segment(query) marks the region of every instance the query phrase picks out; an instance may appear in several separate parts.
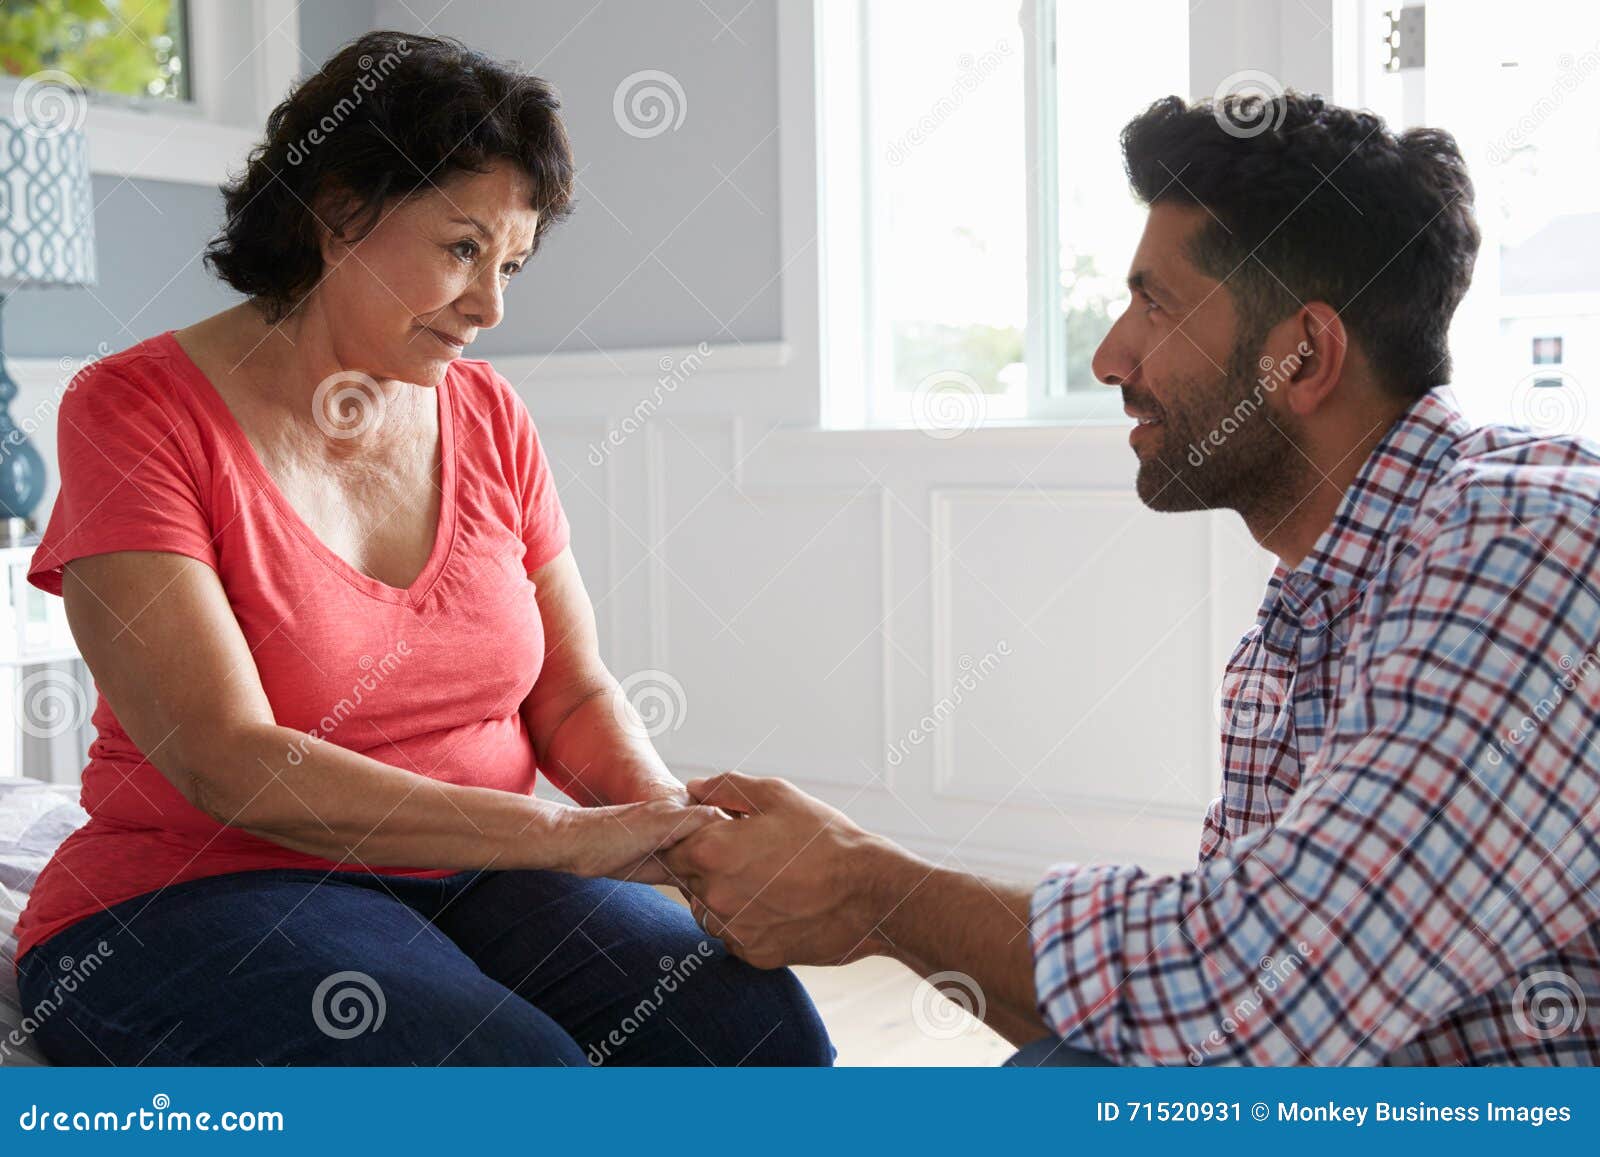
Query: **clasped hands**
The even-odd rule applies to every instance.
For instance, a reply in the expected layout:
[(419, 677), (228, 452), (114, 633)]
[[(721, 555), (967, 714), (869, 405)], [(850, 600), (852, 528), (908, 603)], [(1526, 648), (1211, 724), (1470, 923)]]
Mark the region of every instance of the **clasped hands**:
[(723, 940), (730, 952), (756, 967), (771, 968), (792, 964), (840, 964), (888, 950), (877, 925), (885, 914), (881, 867), (894, 846), (860, 828), (839, 812), (783, 780), (754, 777), (732, 772), (689, 782), (687, 789), (691, 802), (721, 809), (731, 817), (704, 824), (655, 856), (669, 879), (686, 893), (695, 919), (708, 934)]

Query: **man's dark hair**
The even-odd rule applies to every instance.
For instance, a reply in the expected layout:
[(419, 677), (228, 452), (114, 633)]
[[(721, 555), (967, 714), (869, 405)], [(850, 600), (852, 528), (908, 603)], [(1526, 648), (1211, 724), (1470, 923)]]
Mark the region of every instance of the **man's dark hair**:
[(1381, 383), (1394, 394), (1410, 399), (1451, 378), (1446, 331), (1469, 284), (1481, 237), (1472, 212), (1473, 188), (1453, 136), (1439, 129), (1413, 129), (1395, 136), (1375, 114), (1335, 106), (1316, 96), (1290, 92), (1280, 96), (1249, 94), (1188, 104), (1176, 96), (1161, 99), (1123, 128), (1121, 142), (1131, 188), (1145, 204), (1181, 203), (1208, 210), (1188, 254), (1200, 269), (1226, 284), (1244, 319), (1240, 336), (1258, 349), (1266, 331), (1305, 302), (1322, 301), (1335, 308)]
[(223, 188), (227, 221), (206, 251), (205, 262), (233, 288), (259, 301), (274, 322), (289, 312), (318, 281), (323, 269), (313, 208), (320, 193), (334, 189), (345, 196), (345, 209), (323, 223), (354, 241), (375, 226), (387, 201), (436, 187), (458, 172), (485, 172), (497, 158), (510, 159), (526, 172), (533, 182), (532, 208), (539, 212), (535, 241), (572, 211), (576, 168), (555, 92), (546, 82), (486, 56), (452, 39), (375, 30), (347, 44), (315, 74), (300, 82), (267, 118), (265, 139), (251, 151), (245, 171)]

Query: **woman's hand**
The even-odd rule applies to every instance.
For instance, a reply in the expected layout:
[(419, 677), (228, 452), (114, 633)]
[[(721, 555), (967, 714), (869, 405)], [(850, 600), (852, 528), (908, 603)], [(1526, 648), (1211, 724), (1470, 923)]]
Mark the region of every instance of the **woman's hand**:
[(661, 798), (614, 806), (562, 809), (558, 839), (570, 845), (570, 852), (562, 857), (564, 870), (585, 877), (611, 877), (649, 883), (671, 883), (673, 877), (655, 857), (710, 823), (727, 822), (718, 808), (686, 804), (674, 798)]

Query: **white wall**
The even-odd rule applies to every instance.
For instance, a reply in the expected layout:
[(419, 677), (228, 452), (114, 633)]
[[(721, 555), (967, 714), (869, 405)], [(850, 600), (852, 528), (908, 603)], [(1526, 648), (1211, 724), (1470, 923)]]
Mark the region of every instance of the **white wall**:
[[(955, 863), (1027, 876), (1055, 859), (1133, 859), (1162, 870), (1192, 864), (1204, 807), (1216, 784), (1216, 701), (1223, 660), (1251, 619), (1269, 563), (1232, 515), (1157, 516), (1143, 509), (1132, 492), (1134, 461), (1121, 425), (981, 430), (944, 442), (913, 432), (819, 431), (817, 227), (806, 0), (783, 0), (774, 20), (741, 19), (737, 2), (706, 8), (729, 27), (708, 26), (699, 4), (678, 4), (683, 38), (660, 45), (690, 86), (689, 132), (715, 143), (719, 118), (740, 93), (694, 88), (695, 60), (723, 53), (770, 54), (770, 91), (750, 92), (745, 107), (775, 106), (779, 189), (746, 203), (713, 174), (697, 174), (692, 189), (652, 185), (660, 156), (625, 134), (604, 131), (613, 86), (654, 59), (621, 4), (378, 4), (378, 26), (429, 28), (523, 58), (541, 74), (587, 78), (579, 139), (588, 180), (693, 204), (713, 193), (712, 214), (755, 214), (771, 232), (768, 277), (781, 291), (778, 337), (738, 330), (717, 310), (697, 329), (642, 326), (644, 349), (489, 355), (527, 399), (555, 465), (585, 579), (599, 611), (605, 653), (617, 675), (663, 670), (685, 688), (683, 723), (657, 741), (681, 774), (731, 767), (792, 778), (866, 823)], [(1329, 19), (1335, 0), (1284, 5), (1263, 33), (1266, 4), (1212, 0), (1195, 8), (1192, 71), (1200, 94), (1239, 68), (1320, 70), (1315, 28), (1289, 9)], [(616, 206), (589, 201), (590, 217), (619, 213), (608, 242), (644, 259), (659, 238)], [(673, 298), (716, 279), (716, 229), (696, 252), (667, 257), (689, 269)], [(716, 341), (703, 366), (669, 392), (658, 387), (663, 368), (682, 364), (684, 348), (653, 348)], [(574, 232), (544, 275), (619, 258), (613, 250), (588, 252)], [(901, 758), (890, 753), (944, 699), (962, 702)], [(985, 673), (958, 692), (965, 656)], [(742, 216), (734, 234), (759, 236)], [(48, 388), (47, 365), (29, 389)]]
[[(959, 864), (1025, 876), (1058, 859), (1136, 860), (1163, 870), (1192, 864), (1205, 805), (1216, 789), (1216, 695), (1224, 659), (1252, 618), (1270, 563), (1233, 515), (1155, 516), (1132, 493), (1134, 461), (1121, 424), (984, 430), (940, 442), (916, 432), (818, 431), (816, 205), (807, 3), (784, 1), (777, 23), (782, 202), (777, 217), (784, 297), (782, 346), (722, 345), (687, 382), (663, 393), (651, 352), (617, 367), (604, 358), (497, 358), (536, 416), (575, 527), (575, 551), (600, 613), (606, 656), (618, 676), (661, 670), (685, 689), (683, 722), (656, 742), (682, 775), (732, 767), (795, 779), (864, 823)], [(1269, 35), (1252, 39), (1263, 5), (1212, 2), (1197, 13), (1193, 67), (1201, 95), (1245, 60), (1270, 72), (1308, 54), (1304, 23), (1273, 12)], [(583, 163), (602, 175), (640, 155), (632, 139), (591, 131)], [(445, 7), (431, 28), (469, 36), (493, 19), (481, 6), (468, 15)], [(601, 89), (649, 59), (601, 60), (585, 61)], [(403, 23), (406, 12), (380, 3), (379, 19)], [(630, 417), (643, 400), (649, 416), (637, 429)], [(1327, 19), (1327, 3), (1306, 10)]]

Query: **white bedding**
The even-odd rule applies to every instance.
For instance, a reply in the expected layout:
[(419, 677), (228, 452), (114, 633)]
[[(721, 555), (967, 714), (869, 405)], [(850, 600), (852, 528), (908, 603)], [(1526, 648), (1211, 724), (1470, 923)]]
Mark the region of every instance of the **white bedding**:
[(32, 779), (0, 777), (0, 1065), (42, 1065), (48, 1063), (21, 1027), (23, 1019), (14, 975), (15, 945), (14, 925), (38, 874), (60, 843), (89, 817), (77, 804), (77, 786), (53, 785)]

